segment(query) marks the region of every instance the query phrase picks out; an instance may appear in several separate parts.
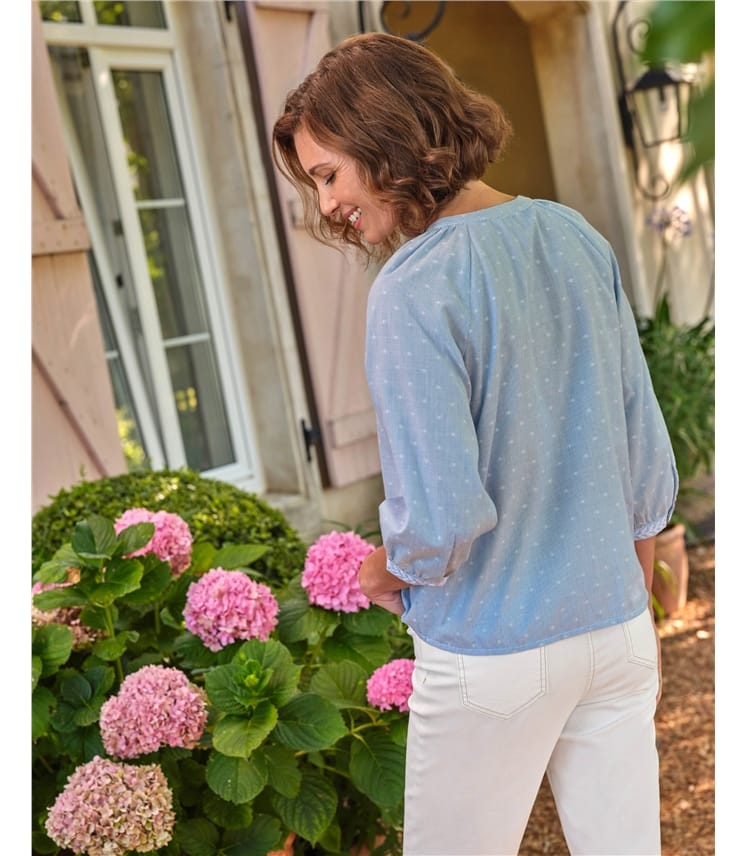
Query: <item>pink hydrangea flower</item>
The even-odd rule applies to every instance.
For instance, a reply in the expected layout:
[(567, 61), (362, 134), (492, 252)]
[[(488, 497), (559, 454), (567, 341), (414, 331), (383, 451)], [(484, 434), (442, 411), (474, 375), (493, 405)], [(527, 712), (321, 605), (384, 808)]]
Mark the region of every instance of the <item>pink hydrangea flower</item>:
[(170, 562), (173, 577), (178, 576), (190, 565), (193, 539), (188, 525), (179, 515), (164, 511), (152, 512), (144, 508), (133, 508), (124, 512), (113, 524), (117, 535), (126, 528), (137, 523), (148, 522), (155, 524), (155, 532), (148, 544), (128, 555), (138, 556), (153, 552), (162, 560)]
[(91, 856), (120, 856), (129, 852), (147, 853), (162, 848), (170, 842), (175, 821), (172, 792), (160, 767), (154, 764), (138, 766), (118, 763), (95, 756), (92, 760), (78, 767), (70, 776), (65, 787), (50, 809), (46, 824), (47, 834), (62, 848)]
[(390, 710), (396, 707), (401, 713), (409, 710), (408, 700), (412, 692), (412, 676), (415, 664), (414, 660), (405, 658), (393, 660), (375, 670), (367, 682), (367, 697), (369, 704), (382, 710)]
[(110, 755), (120, 758), (130, 758), (156, 751), (161, 745), (191, 749), (196, 746), (204, 730), (208, 716), (205, 691), (190, 682), (185, 674), (176, 668), (148, 665), (124, 679), (117, 695), (109, 698), (101, 707), (99, 722), (104, 747)]
[(216, 652), (234, 641), (257, 638), (265, 642), (277, 623), (278, 603), (268, 586), (254, 581), (242, 571), (228, 571), (219, 567), (210, 570), (197, 581), (191, 584), (187, 592), (186, 605), (183, 613), (187, 629), (201, 639), (210, 650)]
[(44, 584), (38, 581), (32, 586), (32, 627), (39, 627), (49, 624), (56, 623), (68, 626), (73, 634), (73, 649), (78, 650), (83, 649), (104, 636), (103, 631), (99, 631), (82, 624), (80, 618), (82, 607), (65, 607), (43, 610), (33, 604), (33, 595), (40, 592), (61, 587), (69, 586), (71, 582)]
[(341, 533), (334, 531), (319, 537), (307, 552), (301, 582), (308, 595), (310, 603), (329, 609), (351, 613), (369, 607), (370, 601), (361, 591), (358, 579), (358, 572), (363, 559), (375, 550), (374, 546), (352, 531)]

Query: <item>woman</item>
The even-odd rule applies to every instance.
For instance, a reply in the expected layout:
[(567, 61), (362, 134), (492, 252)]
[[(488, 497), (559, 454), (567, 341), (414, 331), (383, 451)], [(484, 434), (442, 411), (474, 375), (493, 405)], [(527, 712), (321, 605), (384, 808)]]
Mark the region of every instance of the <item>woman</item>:
[(434, 53), (405, 39), (377, 33), (353, 37), (336, 46), (288, 98), (273, 131), (276, 163), (305, 199), (308, 230), (323, 242), (351, 244), (384, 263), (369, 293), (365, 366), (377, 420), (385, 499), (379, 509), (383, 544), (360, 568), (361, 587), (373, 602), (401, 616), (413, 637), (416, 658), (407, 745), (404, 853), (491, 856), (517, 853), (543, 774), (547, 772), (570, 851), (575, 854), (655, 854), (660, 852), (658, 766), (653, 720), (660, 685), (658, 643), (650, 603), (654, 537), (669, 521), (678, 489), (675, 463), (612, 250), (578, 213), (558, 204), (499, 192), (481, 180), (488, 163), (499, 156), (510, 136), (510, 124), (497, 104), (464, 86)]

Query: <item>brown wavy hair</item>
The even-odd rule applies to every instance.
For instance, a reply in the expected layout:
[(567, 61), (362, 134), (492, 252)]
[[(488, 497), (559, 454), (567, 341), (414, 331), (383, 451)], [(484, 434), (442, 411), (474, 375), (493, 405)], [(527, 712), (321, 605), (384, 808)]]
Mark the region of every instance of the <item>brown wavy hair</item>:
[[(342, 242), (355, 246), (369, 258), (386, 258), (405, 239), (422, 233), (468, 181), (481, 179), (489, 163), (499, 158), (512, 134), (512, 127), (502, 108), (488, 97), (473, 90), (460, 81), (449, 66), (430, 50), (402, 37), (381, 33), (369, 33), (348, 38), (327, 53), (299, 86), (288, 94), (283, 111), (273, 127), (273, 158), (278, 168), (297, 189), (303, 201), (306, 228), (318, 241), (334, 246)], [(394, 208), (399, 232), (377, 247), (370, 247), (347, 221), (323, 216), (319, 210), (316, 187), (299, 162), (293, 136), (303, 126), (318, 144), (348, 156), (357, 165), (360, 181), (377, 200)]]

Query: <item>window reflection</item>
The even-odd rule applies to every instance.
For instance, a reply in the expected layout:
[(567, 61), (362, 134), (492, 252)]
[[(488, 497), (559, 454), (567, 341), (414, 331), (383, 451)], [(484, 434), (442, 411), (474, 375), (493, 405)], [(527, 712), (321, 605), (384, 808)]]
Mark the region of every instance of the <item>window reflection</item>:
[(81, 23), (82, 19), (78, 2), (48, 2), (48, 0), (43, 0), (39, 3), (42, 20), (55, 23)]
[(136, 2), (110, 2), (95, 0), (94, 5), (98, 24), (113, 26), (124, 26), (154, 28), (166, 28), (162, 3), (155, 0), (136, 0)]

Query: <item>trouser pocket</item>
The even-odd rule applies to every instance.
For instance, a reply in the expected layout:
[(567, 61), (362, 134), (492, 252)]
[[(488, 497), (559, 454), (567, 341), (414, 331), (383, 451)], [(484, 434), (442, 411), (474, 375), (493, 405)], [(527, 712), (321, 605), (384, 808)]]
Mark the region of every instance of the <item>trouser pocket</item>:
[(510, 654), (481, 656), (457, 655), (461, 699), (464, 706), (470, 709), (501, 718), (508, 718), (527, 708), (545, 694), (547, 685), (545, 647)]
[(649, 611), (645, 609), (640, 615), (624, 623), (623, 628), (625, 634), (628, 662), (652, 668), (656, 668), (658, 660), (658, 651), (656, 639), (656, 632)]

